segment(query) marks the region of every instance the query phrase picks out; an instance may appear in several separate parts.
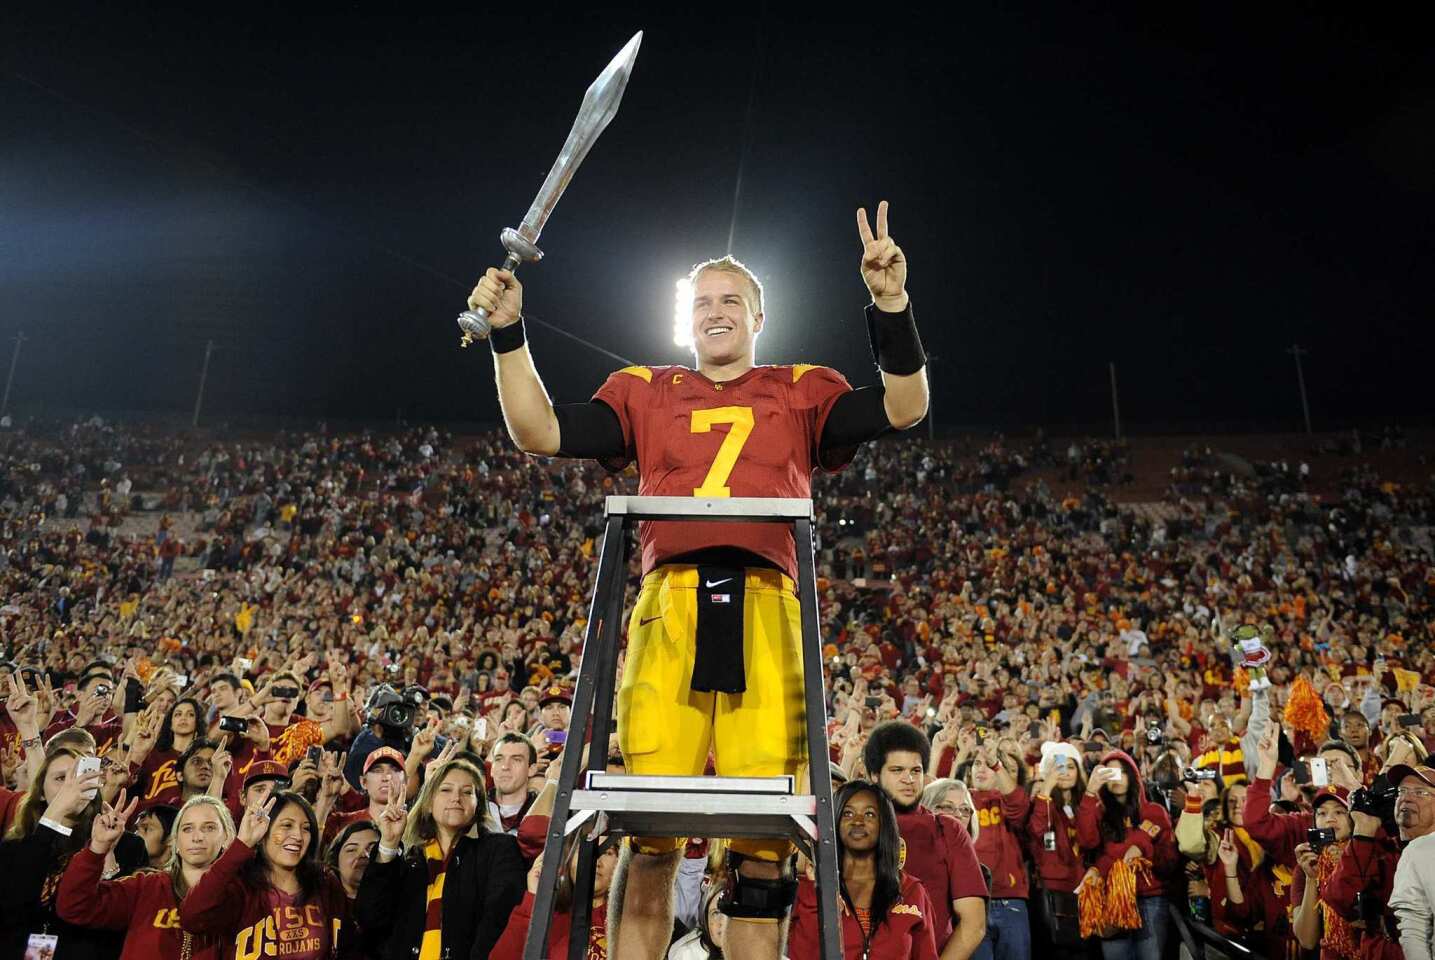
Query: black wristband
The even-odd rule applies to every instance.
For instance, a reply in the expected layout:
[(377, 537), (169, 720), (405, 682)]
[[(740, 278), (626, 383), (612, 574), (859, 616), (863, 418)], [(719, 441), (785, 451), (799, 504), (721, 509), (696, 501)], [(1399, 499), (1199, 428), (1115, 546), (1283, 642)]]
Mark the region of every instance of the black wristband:
[(866, 306), (866, 316), (870, 343), (874, 359), (882, 373), (905, 376), (917, 373), (926, 365), (926, 359), (915, 324), (910, 302), (901, 313), (888, 313), (881, 310), (874, 303)]
[(492, 329), (489, 336), (490, 345), (495, 354), (502, 354), (512, 352), (522, 347), (526, 341), (523, 319), (520, 317), (517, 322), (504, 327)]

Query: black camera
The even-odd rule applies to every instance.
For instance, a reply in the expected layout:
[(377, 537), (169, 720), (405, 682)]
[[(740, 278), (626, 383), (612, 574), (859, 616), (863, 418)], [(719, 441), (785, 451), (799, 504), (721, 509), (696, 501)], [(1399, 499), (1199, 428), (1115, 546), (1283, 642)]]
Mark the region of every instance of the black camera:
[(405, 738), (411, 733), (419, 712), (425, 705), (427, 698), (426, 691), (419, 687), (410, 687), (400, 693), (386, 683), (380, 686), (371, 694), (367, 707), (369, 722), (380, 724), (387, 732)]
[(234, 733), (243, 733), (248, 730), (249, 718), (240, 716), (221, 716), (219, 722), (218, 727), (220, 731)]
[(1145, 738), (1147, 743), (1154, 746), (1163, 745), (1165, 742), (1165, 736), (1160, 723), (1154, 721), (1149, 722), (1145, 732)]
[(1334, 828), (1308, 828), (1307, 833), (1307, 842), (1314, 851), (1320, 851), (1336, 842)]
[(275, 686), (271, 688), (271, 694), (274, 698), (284, 700), (297, 698), (300, 692), (298, 686)]
[(1215, 781), (1218, 776), (1218, 771), (1214, 768), (1199, 769), (1193, 768), (1187, 768), (1183, 774), (1183, 781), (1190, 782)]
[(1387, 786), (1383, 789), (1359, 788), (1350, 795), (1351, 810), (1387, 821), (1393, 819), (1397, 788), (1393, 786)]

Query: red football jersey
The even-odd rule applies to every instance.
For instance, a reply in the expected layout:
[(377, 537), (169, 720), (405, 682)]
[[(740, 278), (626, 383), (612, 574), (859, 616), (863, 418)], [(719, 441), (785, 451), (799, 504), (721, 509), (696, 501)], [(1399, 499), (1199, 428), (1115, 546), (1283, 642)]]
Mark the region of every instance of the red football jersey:
[[(827, 418), (837, 398), (852, 389), (841, 373), (819, 365), (758, 366), (732, 381), (714, 383), (696, 371), (681, 366), (629, 367), (613, 373), (593, 397), (613, 409), (621, 423), (625, 445), (624, 458), (607, 466), (619, 468), (637, 459), (641, 496), (758, 497), (811, 498), (811, 473), (820, 466), (834, 471), (850, 460), (853, 450), (829, 454), (826, 465), (819, 462), (818, 445)], [(757, 554), (796, 579), (796, 554), (791, 528), (783, 524), (661, 521), (640, 523), (644, 574), (673, 557), (713, 547), (736, 547)]]

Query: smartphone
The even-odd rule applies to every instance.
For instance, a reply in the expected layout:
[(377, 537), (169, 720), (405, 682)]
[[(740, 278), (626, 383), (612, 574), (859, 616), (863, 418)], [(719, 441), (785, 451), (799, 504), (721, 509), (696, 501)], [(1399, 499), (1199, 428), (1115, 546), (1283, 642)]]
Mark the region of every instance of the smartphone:
[(1042, 725), (1040, 721), (1033, 720), (1029, 723), (1028, 730), (1028, 736), (1032, 738), (1036, 738), (1040, 736), (1042, 732)]
[[(90, 773), (99, 772), (102, 767), (101, 759), (96, 756), (83, 756), (77, 761), (73, 770), (73, 775), (77, 778), (81, 778)], [(83, 795), (87, 800), (94, 799), (98, 794), (98, 787), (84, 791)]]
[(1309, 758), (1310, 782), (1315, 787), (1324, 787), (1329, 785), (1328, 765), (1326, 760), (1320, 757)]
[(883, 700), (879, 697), (867, 696), (864, 702), (867, 709), (875, 709), (881, 706)]
[(241, 673), (246, 673), (253, 668), (253, 662), (250, 658), (241, 657), (236, 659), (236, 666)]
[(1421, 727), (1422, 720), (1419, 714), (1403, 714), (1398, 718), (1400, 726), (1407, 728)]
[(235, 733), (243, 733), (248, 730), (249, 718), (238, 716), (221, 716), (218, 727), (220, 731)]
[(176, 685), (181, 689), (187, 686), (189, 682), (189, 678), (187, 674), (179, 674), (181, 675), (176, 675), (175, 680)]
[(567, 732), (563, 730), (547, 730), (544, 735), (546, 741), (550, 748), (561, 746), (566, 743)]
[(474, 732), (478, 740), (482, 741), (487, 739), (487, 722), (486, 718), (478, 718), (474, 724)]
[(323, 757), (323, 747), (316, 745), (307, 748), (306, 753), (306, 759), (313, 763), (316, 767), (320, 765)]

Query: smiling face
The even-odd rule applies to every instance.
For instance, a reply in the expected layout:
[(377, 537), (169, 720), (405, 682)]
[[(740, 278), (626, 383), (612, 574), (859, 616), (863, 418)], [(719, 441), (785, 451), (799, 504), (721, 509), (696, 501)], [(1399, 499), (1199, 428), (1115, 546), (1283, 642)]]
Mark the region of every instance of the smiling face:
[(699, 366), (726, 366), (746, 359), (750, 365), (755, 354), (755, 341), (764, 324), (763, 314), (755, 312), (751, 301), (756, 299), (751, 285), (745, 277), (727, 270), (707, 269), (694, 279), (691, 327), (694, 350)]
[(208, 804), (199, 804), (186, 809), (180, 819), (176, 831), (178, 846), (177, 852), (184, 866), (200, 868), (208, 866), (220, 855), (229, 837), (217, 810)]
[(264, 840), (264, 849), (267, 859), (274, 867), (286, 870), (294, 870), (304, 858), (315, 841), (308, 818), (296, 803), (288, 803), (272, 817), (270, 828)]
[(858, 854), (870, 853), (876, 848), (880, 826), (880, 808), (878, 799), (872, 791), (862, 790), (850, 796), (839, 815), (839, 833), (843, 846), (850, 852)]
[(1236, 784), (1229, 788), (1227, 796), (1227, 818), (1233, 827), (1244, 827), (1244, 811), (1247, 789), (1244, 784)]
[(449, 771), (434, 793), (432, 813), (435, 822), (443, 829), (455, 832), (466, 830), (474, 821), (478, 808), (479, 790), (470, 774), (460, 768)]

